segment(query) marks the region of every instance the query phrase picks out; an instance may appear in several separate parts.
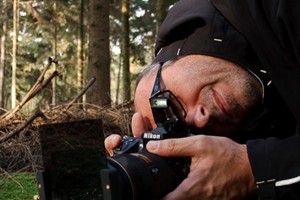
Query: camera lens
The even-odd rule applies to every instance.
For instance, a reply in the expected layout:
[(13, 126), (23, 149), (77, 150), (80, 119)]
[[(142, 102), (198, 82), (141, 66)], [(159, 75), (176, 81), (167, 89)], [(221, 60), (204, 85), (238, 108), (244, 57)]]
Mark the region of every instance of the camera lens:
[(187, 164), (186, 159), (176, 158), (163, 158), (145, 151), (141, 153), (135, 153), (119, 155), (112, 157), (108, 158), (108, 167), (114, 171), (113, 176), (120, 181), (118, 181), (118, 192), (122, 193), (119, 199), (126, 200), (154, 200), (162, 198), (166, 194), (171, 191), (185, 178), (187, 174), (185, 164)]

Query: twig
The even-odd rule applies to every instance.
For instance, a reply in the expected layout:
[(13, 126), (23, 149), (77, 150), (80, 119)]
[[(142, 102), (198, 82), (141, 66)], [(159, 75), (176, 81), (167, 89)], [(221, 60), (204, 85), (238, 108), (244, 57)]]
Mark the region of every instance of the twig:
[(94, 78), (93, 76), (89, 81), (83, 88), (77, 96), (67, 105), (66, 109), (69, 109), (79, 98), (83, 96), (88, 89), (93, 85), (96, 80), (95, 76)]
[(30, 124), (38, 117), (41, 117), (46, 118), (44, 114), (44, 113), (39, 110), (37, 112), (33, 114), (30, 118), (18, 127), (6, 135), (1, 138), (0, 139), (0, 143), (5, 141), (19, 133)]
[(55, 71), (44, 81), (45, 82), (41, 84), (37, 89), (38, 90), (35, 90), (32, 94), (30, 99), (27, 100), (29, 100), (37, 94), (48, 85), (53, 78), (59, 75), (60, 74), (56, 71)]
[(44, 69), (39, 77), (36, 82), (29, 91), (19, 104), (14, 108), (8, 112), (1, 116), (0, 120), (4, 119), (7, 120), (11, 118), (31, 99), (45, 87), (54, 77), (58, 75), (58, 71), (54, 71), (50, 77), (44, 82), (45, 75), (47, 71), (50, 67), (52, 63), (56, 63), (58, 61), (56, 61), (51, 58), (49, 58), (49, 60), (48, 64)]

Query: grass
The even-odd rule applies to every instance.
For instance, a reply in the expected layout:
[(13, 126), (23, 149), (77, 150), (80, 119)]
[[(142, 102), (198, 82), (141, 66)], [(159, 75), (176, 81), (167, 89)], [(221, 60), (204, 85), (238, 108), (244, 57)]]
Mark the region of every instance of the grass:
[(0, 200), (33, 200), (34, 195), (38, 195), (37, 183), (36, 179), (35, 174), (23, 173), (17, 173), (19, 174), (15, 174), (7, 176), (0, 176)]

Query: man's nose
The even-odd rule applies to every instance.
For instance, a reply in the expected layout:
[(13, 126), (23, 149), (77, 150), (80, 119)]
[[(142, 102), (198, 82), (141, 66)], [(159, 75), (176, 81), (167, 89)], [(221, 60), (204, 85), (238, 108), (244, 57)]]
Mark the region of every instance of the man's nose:
[(198, 128), (203, 128), (208, 124), (210, 116), (210, 114), (206, 108), (202, 105), (199, 105), (192, 110), (190, 110), (187, 112), (186, 121), (188, 125), (192, 125), (197, 127)]

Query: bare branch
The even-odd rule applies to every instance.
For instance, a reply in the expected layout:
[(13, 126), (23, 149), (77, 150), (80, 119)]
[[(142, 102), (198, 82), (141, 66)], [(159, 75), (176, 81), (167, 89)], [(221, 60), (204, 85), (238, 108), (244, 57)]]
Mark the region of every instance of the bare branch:
[(39, 110), (35, 113), (26, 121), (14, 130), (9, 133), (1, 138), (0, 139), (0, 143), (5, 141), (19, 133), (30, 124), (38, 117), (41, 117), (46, 118), (44, 114), (44, 113)]
[(47, 72), (50, 67), (52, 63), (56, 63), (57, 61), (49, 57), (48, 61), (49, 61), (47, 65), (42, 72), (36, 82), (29, 91), (19, 104), (14, 108), (8, 112), (1, 116), (0, 120), (7, 120), (11, 118), (31, 99), (43, 89), (54, 77), (58, 75), (58, 71), (54, 71), (50, 77), (44, 81), (46, 72)]
[(93, 85), (96, 80), (96, 78), (94, 77), (92, 77), (89, 82), (85, 85), (78, 95), (67, 105), (66, 109), (69, 109), (79, 98), (83, 96), (88, 89)]

